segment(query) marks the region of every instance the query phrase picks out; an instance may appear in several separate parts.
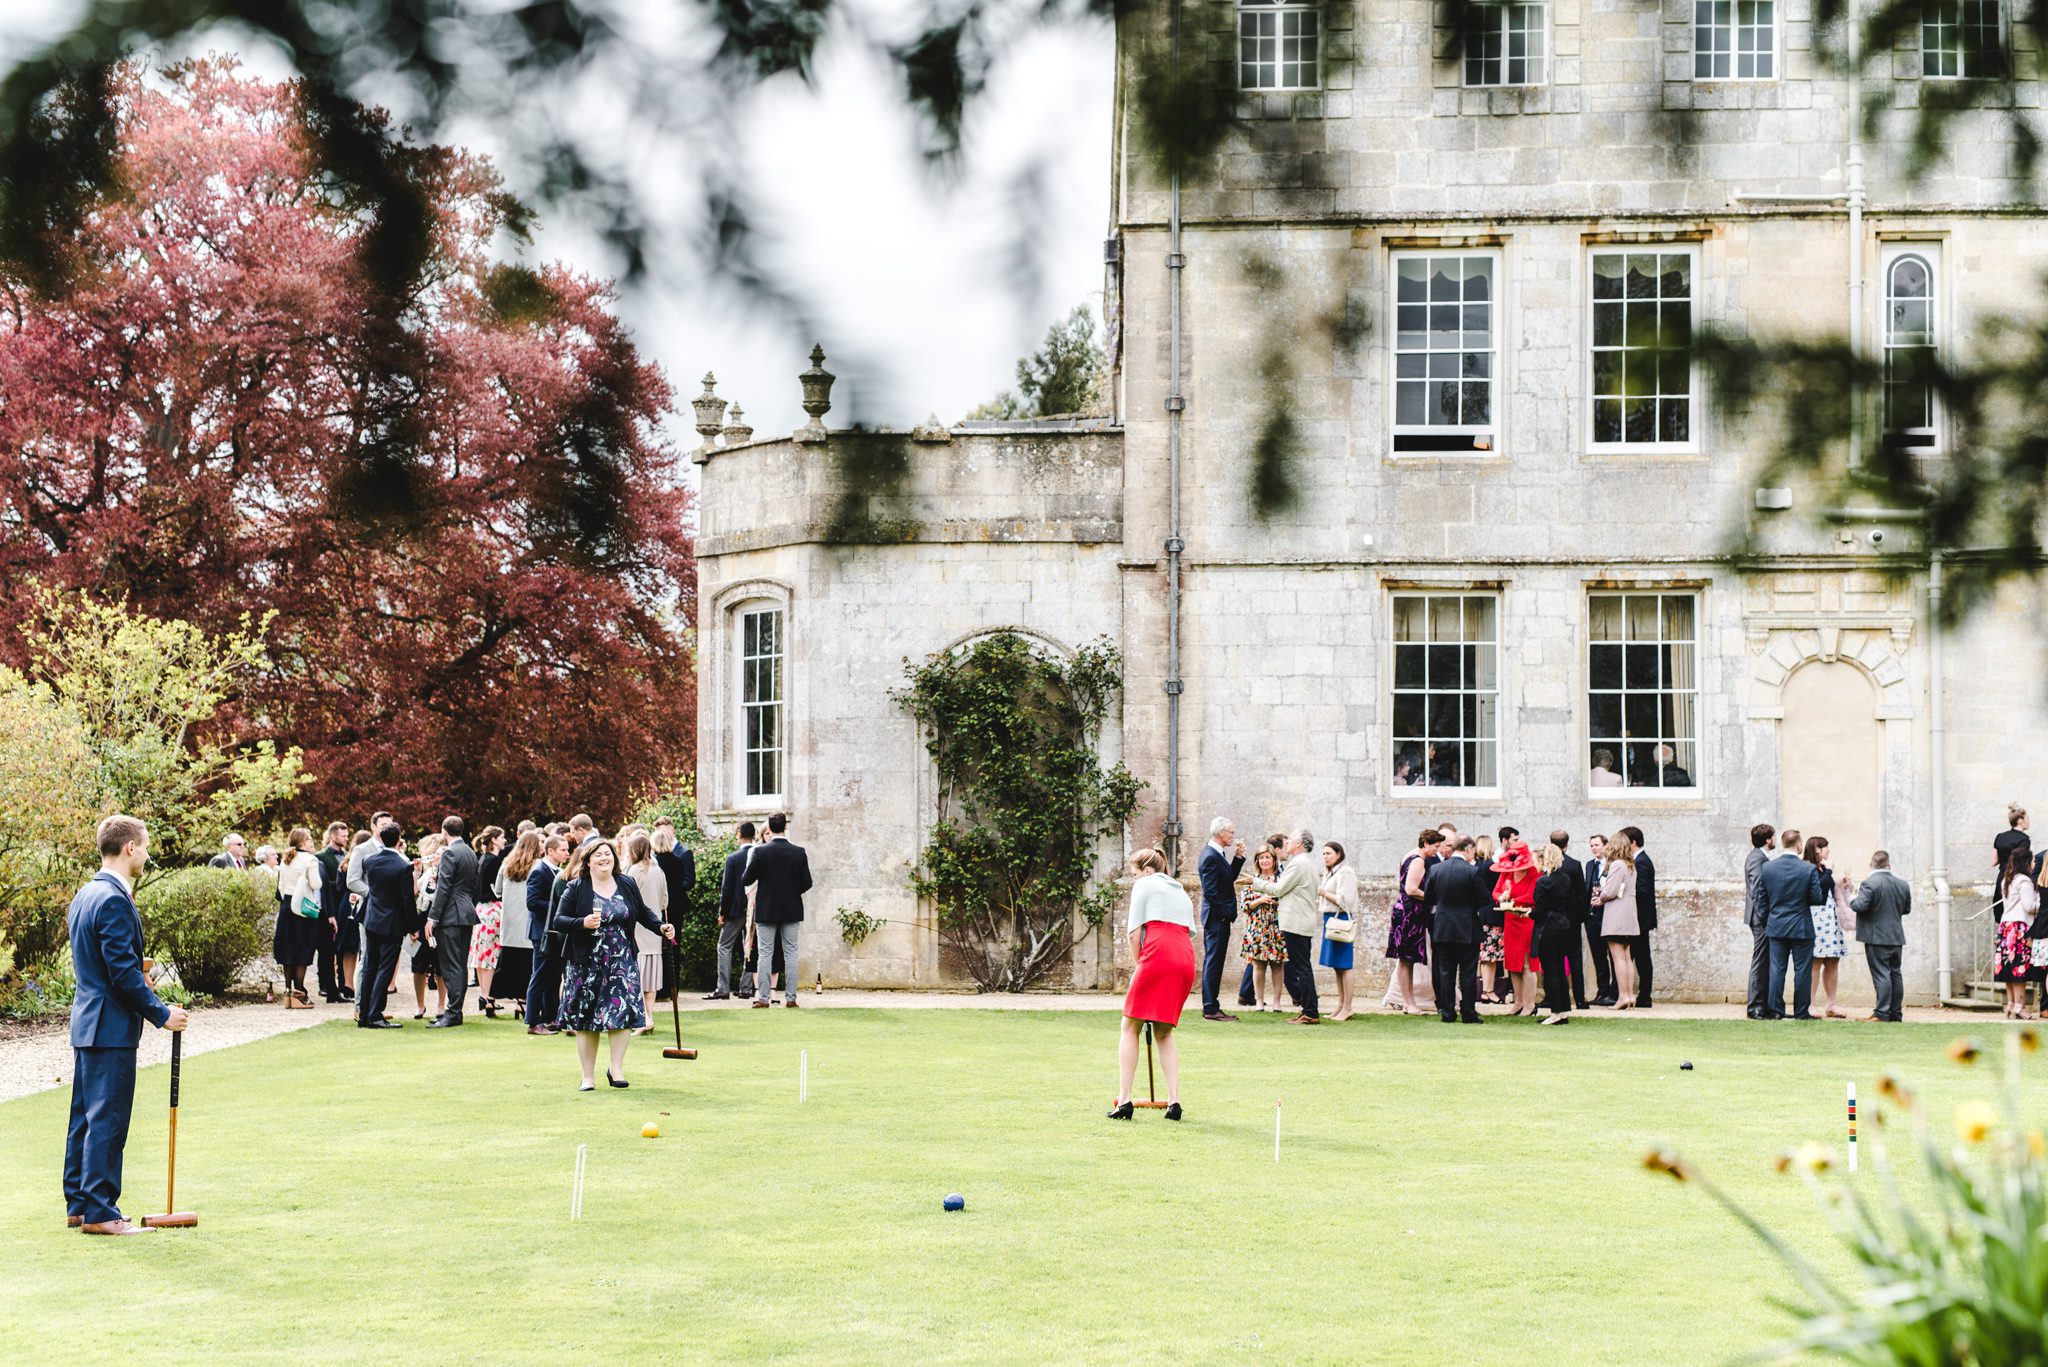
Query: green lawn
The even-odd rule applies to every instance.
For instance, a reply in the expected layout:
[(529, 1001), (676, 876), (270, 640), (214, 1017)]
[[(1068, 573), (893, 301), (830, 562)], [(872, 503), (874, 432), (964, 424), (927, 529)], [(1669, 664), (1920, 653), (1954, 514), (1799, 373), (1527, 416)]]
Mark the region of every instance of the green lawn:
[[(1950, 1027), (1584, 1019), (1562, 1030), (1504, 1021), (1457, 1030), (1428, 1019), (1371, 1017), (1311, 1032), (1268, 1018), (1186, 1031), (1188, 1121), (1109, 1123), (1115, 1019), (1107, 1014), (952, 1011), (734, 1011), (685, 1019), (698, 1062), (663, 1062), (657, 1033), (634, 1044), (631, 1090), (578, 1094), (569, 1043), (529, 1039), (511, 1022), (371, 1035), (332, 1025), (194, 1059), (185, 1068), (178, 1203), (201, 1214), (200, 1228), (116, 1242), (65, 1231), (58, 1185), (67, 1097), (59, 1090), (0, 1106), (0, 1362), (271, 1357), (393, 1362), (784, 1361), (821, 1362), (1723, 1362), (1789, 1327), (1769, 1301), (1794, 1289), (1776, 1261), (1699, 1193), (1641, 1169), (1645, 1149), (1671, 1143), (1834, 1267), (1841, 1264), (1801, 1183), (1770, 1172), (1768, 1158), (1794, 1141), (1842, 1137), (1844, 1081), (1872, 1100), (1883, 1067), (1922, 1082), (1939, 1115), (1995, 1081), (1944, 1059)], [(132, 1215), (162, 1208), (165, 1069), (143, 1073), (124, 1204)], [(566, 1219), (577, 1143), (590, 1145), (583, 1221)], [(809, 1049), (810, 1100), (797, 1104), (798, 1049)], [(1282, 1161), (1273, 1160), (1274, 1099), (1285, 1102)], [(966, 1194), (965, 1214), (940, 1211), (950, 1191)]]

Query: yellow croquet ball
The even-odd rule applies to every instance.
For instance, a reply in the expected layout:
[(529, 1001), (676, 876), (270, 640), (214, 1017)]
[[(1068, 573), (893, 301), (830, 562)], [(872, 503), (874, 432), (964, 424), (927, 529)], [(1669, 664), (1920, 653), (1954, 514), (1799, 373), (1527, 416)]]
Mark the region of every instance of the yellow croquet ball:
[(643, 1125), (641, 1132), (642, 1136), (650, 1139), (659, 1137), (660, 1132), (658, 1124), (653, 1122), (649, 1122)]

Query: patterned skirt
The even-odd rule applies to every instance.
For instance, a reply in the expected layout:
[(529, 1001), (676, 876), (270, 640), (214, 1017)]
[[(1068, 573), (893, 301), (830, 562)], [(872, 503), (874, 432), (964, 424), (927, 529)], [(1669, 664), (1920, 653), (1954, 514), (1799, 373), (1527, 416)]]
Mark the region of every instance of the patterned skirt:
[(600, 931), (596, 945), (585, 963), (570, 962), (564, 972), (558, 1026), (567, 1031), (605, 1031), (640, 1028), (648, 1024), (643, 1003), (637, 951), (630, 929), (606, 923)]
[(1386, 959), (1426, 962), (1428, 958), (1428, 921), (1420, 906), (1404, 896), (1396, 900), (1391, 911)]
[(1480, 963), (1505, 963), (1505, 935), (1503, 926), (1485, 926), (1483, 932), (1483, 938), (1480, 950)]
[(1271, 906), (1261, 906), (1245, 912), (1245, 927), (1241, 944), (1241, 956), (1248, 962), (1256, 963), (1279, 964), (1285, 962), (1285, 944), (1277, 924), (1276, 912)]
[(1838, 960), (1846, 954), (1846, 941), (1837, 915), (1832, 904), (1812, 909), (1814, 936), (1812, 957), (1816, 960)]
[(492, 902), (477, 905), (476, 910), (479, 921), (473, 932), (471, 944), (471, 968), (493, 972), (499, 963), (502, 923), (502, 903)]
[(2028, 938), (2029, 922), (2022, 920), (2000, 923), (1994, 980), (2004, 983), (2039, 981), (2043, 975), (2033, 962), (2032, 945)]

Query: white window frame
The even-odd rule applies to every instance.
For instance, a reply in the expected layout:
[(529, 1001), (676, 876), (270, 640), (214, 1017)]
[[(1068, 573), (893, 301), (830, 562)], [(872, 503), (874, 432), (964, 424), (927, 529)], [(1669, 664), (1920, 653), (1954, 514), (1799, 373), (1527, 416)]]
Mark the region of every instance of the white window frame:
[[(1235, 59), (1239, 91), (1248, 94), (1313, 92), (1323, 89), (1325, 35), (1321, 28), (1322, 11), (1319, 5), (1295, 3), (1290, 0), (1238, 0)], [(1285, 84), (1284, 77), (1290, 64), (1298, 78), (1305, 63), (1298, 54), (1291, 64), (1285, 54), (1288, 42), (1314, 44), (1312, 80), (1299, 84)], [(1247, 60), (1245, 49), (1246, 42), (1271, 43), (1273, 54), (1269, 61), (1261, 56)], [(1274, 84), (1256, 84), (1257, 74), (1270, 66)], [(1255, 32), (1267, 18), (1271, 19), (1272, 33)], [(1289, 35), (1290, 20), (1297, 31)], [(1253, 75), (1253, 82), (1247, 83), (1247, 74)]]
[[(1701, 433), (1706, 410), (1702, 400), (1704, 382), (1697, 350), (1701, 324), (1702, 256), (1699, 244), (1692, 242), (1650, 242), (1588, 245), (1584, 260), (1586, 275), (1585, 356), (1584, 378), (1586, 403), (1584, 427), (1587, 452), (1597, 455), (1695, 455), (1703, 450)], [(1647, 255), (1684, 255), (1690, 259), (1689, 311), (1692, 354), (1688, 363), (1687, 436), (1684, 441), (1598, 441), (1596, 413), (1601, 399), (1595, 384), (1598, 355), (1604, 351), (1625, 351), (1629, 348), (1601, 346), (1598, 342), (1598, 304), (1615, 302), (1596, 298), (1595, 258), (1610, 255), (1630, 256)], [(1626, 432), (1626, 411), (1622, 418)]]
[[(1505, 595), (1500, 587), (1487, 585), (1415, 585), (1390, 588), (1386, 594), (1386, 638), (1387, 760), (1382, 766), (1383, 786), (1391, 795), (1421, 798), (1449, 793), (1477, 801), (1500, 797), (1502, 791), (1501, 776), (1504, 766), (1505, 697), (1503, 648)], [(1398, 641), (1396, 627), (1399, 599), (1422, 598), (1425, 632), (1429, 632), (1431, 601), (1450, 598), (1460, 599), (1460, 645), (1490, 644), (1494, 652), (1493, 684), (1490, 690), (1458, 687), (1457, 695), (1491, 693), (1495, 782), (1489, 785), (1394, 784), (1393, 771), (1404, 741), (1424, 740), (1423, 761), (1427, 765), (1427, 700), (1425, 704), (1424, 737), (1404, 737), (1396, 726), (1396, 698), (1419, 690), (1399, 688), (1396, 663), (1398, 646), (1417, 643)], [(1489, 642), (1468, 642), (1464, 637), (1464, 600), (1483, 599), (1493, 603), (1493, 639)], [(1419, 691), (1426, 700), (1431, 694), (1427, 672), (1427, 645), (1435, 642), (1425, 640), (1425, 686)]]
[[(1549, 81), (1554, 53), (1551, 0), (1473, 0), (1466, 10), (1466, 25), (1460, 57), (1461, 84), (1465, 89), (1485, 90), (1541, 87)], [(1472, 63), (1485, 60), (1472, 52), (1471, 46), (1478, 33), (1481, 16), (1491, 12), (1487, 36), (1498, 36), (1501, 44), (1500, 62), (1501, 80), (1489, 82), (1471, 80)], [(1533, 34), (1536, 53), (1522, 57), (1530, 66), (1529, 78), (1518, 81), (1509, 79), (1512, 40), (1515, 35), (1512, 22), (1518, 9), (1540, 11), (1536, 26), (1521, 31), (1526, 38)]]
[[(1758, 83), (1778, 80), (1782, 71), (1782, 0), (1694, 0), (1693, 39), (1694, 64), (1692, 80), (1696, 83)], [(1742, 23), (1742, 8), (1745, 4), (1753, 6), (1767, 4), (1771, 7), (1768, 45), (1745, 53), (1739, 45), (1745, 29), (1753, 33), (1759, 25)], [(1717, 49), (1702, 49), (1701, 36), (1709, 32), (1726, 32), (1730, 45), (1726, 51), (1730, 70), (1727, 75), (1700, 74), (1700, 58), (1720, 55)], [(1700, 7), (1724, 3), (1729, 6), (1729, 22), (1724, 26), (1710, 18), (1706, 25), (1700, 22)], [(1771, 69), (1767, 74), (1740, 75), (1741, 58), (1746, 55), (1756, 58), (1768, 58)]]
[[(2010, 70), (2012, 57), (2009, 10), (2003, 0), (1922, 0), (1920, 31), (1921, 56), (1920, 73), (1922, 79), (1936, 81), (2002, 78)], [(1961, 41), (1964, 9), (1985, 5), (1993, 6), (1996, 43), (1990, 70), (1969, 70), (1970, 48)], [(1957, 39), (1954, 51), (1956, 70), (1948, 74), (1928, 71), (1928, 60), (1935, 52), (1944, 50), (1930, 44), (1930, 29), (1937, 34), (1945, 29), (1952, 31)], [(1944, 23), (1937, 11), (1952, 5), (1955, 11), (1955, 23)]]
[[(1946, 302), (1940, 242), (1929, 241), (1900, 241), (1883, 244), (1880, 255), (1880, 315), (1878, 335), (1887, 365), (1882, 396), (1880, 441), (1890, 442), (1895, 435), (1925, 438), (1902, 447), (1913, 454), (1938, 454), (1944, 447), (1944, 417), (1939, 394), (1931, 390), (1928, 395), (1930, 426), (1895, 430), (1892, 426), (1889, 389), (1890, 355), (1896, 349), (1916, 349), (1925, 344), (1939, 358), (1949, 336), (1943, 313)], [(1892, 323), (1893, 289), (1892, 273), (1898, 262), (1915, 258), (1925, 266), (1929, 280), (1927, 331), (1931, 340), (1927, 343), (1895, 343)]]
[[(1503, 427), (1502, 402), (1506, 393), (1505, 352), (1503, 345), (1504, 255), (1496, 248), (1402, 248), (1391, 253), (1389, 268), (1389, 339), (1387, 373), (1389, 456), (1398, 459), (1452, 459), (1501, 455)], [(1425, 348), (1422, 352), (1401, 349), (1400, 267), (1404, 261), (1449, 259), (1485, 259), (1491, 266), (1491, 295), (1486, 302), (1489, 309), (1489, 421), (1483, 425), (1404, 424), (1399, 421), (1401, 364), (1403, 357), (1434, 354), (1427, 349), (1428, 326), (1424, 326)], [(1399, 450), (1397, 441), (1404, 436), (1452, 436), (1465, 435), (1473, 439), (1469, 448), (1438, 450)], [(1469, 305), (1461, 298), (1457, 306), (1461, 311), (1460, 348), (1455, 354), (1461, 357), (1469, 350), (1462, 346), (1462, 310)], [(1426, 299), (1421, 307), (1432, 307)]]
[[(789, 728), (788, 614), (786, 604), (772, 599), (750, 599), (732, 607), (732, 636), (734, 723), (733, 748), (735, 808), (744, 810), (779, 809), (786, 805), (789, 776)], [(776, 696), (772, 702), (748, 699), (748, 667), (750, 660), (771, 659), (775, 662)], [(750, 747), (748, 725), (750, 709), (772, 707), (776, 714), (778, 743), (773, 749)], [(749, 618), (771, 616), (775, 619), (776, 649), (775, 655), (747, 654), (746, 637)], [(775, 754), (778, 781), (774, 791), (752, 792), (749, 760), (756, 754)]]
[[(1698, 675), (1705, 661), (1702, 645), (1706, 607), (1706, 590), (1695, 585), (1651, 584), (1587, 586), (1582, 599), (1583, 660), (1585, 672), (1579, 694), (1584, 711), (1584, 739), (1579, 755), (1588, 800), (1626, 804), (1643, 800), (1670, 802), (1700, 800), (1706, 796), (1703, 703), (1708, 694)], [(1645, 691), (1626, 687), (1627, 599), (1644, 597), (1658, 598), (1658, 637), (1652, 645), (1660, 647), (1678, 638), (1665, 636), (1664, 598), (1686, 597), (1692, 601), (1692, 685), (1688, 690), (1665, 687), (1660, 652), (1659, 683), (1650, 692), (1659, 697), (1690, 692), (1693, 718), (1691, 785), (1682, 787), (1634, 786), (1630, 784), (1627, 745), (1630, 740), (1594, 735), (1593, 693), (1617, 693), (1622, 711), (1621, 727), (1627, 729), (1627, 696)], [(1605, 597), (1621, 597), (1623, 665), (1620, 689), (1595, 689), (1593, 651), (1596, 644), (1618, 644), (1593, 640), (1592, 600)], [(1604, 745), (1616, 746), (1616, 771), (1624, 781), (1617, 786), (1597, 787), (1591, 783), (1593, 750)], [(1652, 744), (1674, 741), (1674, 762), (1682, 761), (1673, 736), (1665, 736), (1661, 731)]]

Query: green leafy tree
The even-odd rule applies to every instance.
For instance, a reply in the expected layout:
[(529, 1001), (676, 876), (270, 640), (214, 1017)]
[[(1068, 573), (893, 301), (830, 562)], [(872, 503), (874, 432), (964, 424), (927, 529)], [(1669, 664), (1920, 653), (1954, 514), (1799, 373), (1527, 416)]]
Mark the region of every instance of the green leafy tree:
[(1017, 362), (1018, 388), (1004, 391), (967, 413), (970, 419), (1005, 420), (1069, 415), (1090, 416), (1104, 411), (1106, 358), (1090, 309), (1084, 304), (1050, 327), (1039, 350)]
[(956, 652), (943, 652), (905, 666), (909, 684), (892, 696), (921, 723), (938, 777), (938, 818), (911, 880), (916, 891), (936, 905), (940, 937), (983, 991), (1018, 991), (1037, 984), (1067, 958), (1078, 925), (1102, 926), (1115, 899), (1115, 885), (1099, 877), (1099, 840), (1118, 834), (1135, 809), (1141, 785), (1120, 762), (1105, 766), (1096, 748), (1103, 723), (1121, 688), (1122, 657), (1106, 640), (1082, 649), (1068, 662), (1046, 657), (1016, 632), (996, 632)]
[(17, 965), (42, 965), (56, 956), (64, 944), (64, 913), (73, 888), (90, 859), (98, 773), (86, 733), (75, 714), (47, 688), (7, 669), (0, 671), (0, 809), (0, 944)]
[(99, 812), (122, 811), (148, 824), (156, 857), (167, 863), (196, 856), (212, 848), (224, 832), (287, 801), (308, 782), (297, 747), (280, 751), (271, 740), (236, 745), (228, 723), (239, 703), (241, 681), (270, 665), (262, 639), (269, 617), (218, 638), (185, 621), (161, 621), (85, 597), (42, 590), (35, 617), (23, 631), (34, 673), (81, 727), (93, 764), (90, 805)]

